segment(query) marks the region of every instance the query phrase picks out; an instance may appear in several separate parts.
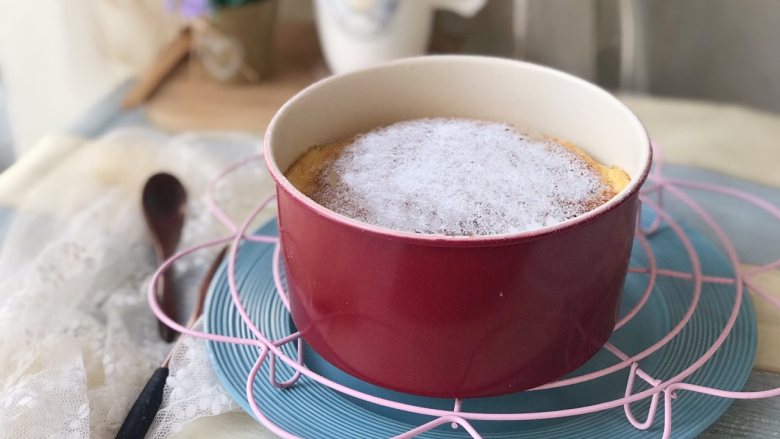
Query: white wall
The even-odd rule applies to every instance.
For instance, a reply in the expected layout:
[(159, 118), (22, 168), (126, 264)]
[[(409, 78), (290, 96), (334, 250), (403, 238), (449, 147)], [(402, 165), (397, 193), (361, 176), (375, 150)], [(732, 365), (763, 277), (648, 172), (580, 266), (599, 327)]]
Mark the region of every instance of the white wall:
[(43, 135), (63, 131), (94, 103), (124, 80), (148, 66), (161, 46), (175, 35), (179, 24), (176, 18), (166, 13), (163, 0), (36, 0), (32, 1), (0, 0), (0, 67), (6, 92), (6, 104), (17, 157), (30, 149)]
[(10, 124), (8, 122), (8, 117), (6, 105), (6, 101), (4, 87), (2, 81), (2, 72), (0, 72), (0, 171), (6, 168), (12, 162), (14, 158)]

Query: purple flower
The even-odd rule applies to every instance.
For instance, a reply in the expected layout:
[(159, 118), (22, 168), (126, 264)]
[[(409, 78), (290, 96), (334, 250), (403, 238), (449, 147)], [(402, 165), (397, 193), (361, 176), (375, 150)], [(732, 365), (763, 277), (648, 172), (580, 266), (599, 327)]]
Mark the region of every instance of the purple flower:
[(166, 8), (170, 11), (178, 13), (185, 19), (190, 19), (197, 18), (202, 16), (209, 15), (212, 11), (210, 4), (210, 0), (165, 0)]

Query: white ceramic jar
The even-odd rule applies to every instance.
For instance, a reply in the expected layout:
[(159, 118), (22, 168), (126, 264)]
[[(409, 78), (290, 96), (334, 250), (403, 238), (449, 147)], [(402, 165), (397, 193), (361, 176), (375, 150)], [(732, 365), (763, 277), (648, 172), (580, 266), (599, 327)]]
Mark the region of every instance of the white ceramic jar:
[(434, 10), (439, 9), (451, 10), (464, 16), (472, 16), (485, 4), (487, 0), (316, 0), (317, 27), (320, 41), (327, 63), (333, 73), (342, 73), (359, 69), (394, 59), (421, 55), (425, 53), (430, 38)]

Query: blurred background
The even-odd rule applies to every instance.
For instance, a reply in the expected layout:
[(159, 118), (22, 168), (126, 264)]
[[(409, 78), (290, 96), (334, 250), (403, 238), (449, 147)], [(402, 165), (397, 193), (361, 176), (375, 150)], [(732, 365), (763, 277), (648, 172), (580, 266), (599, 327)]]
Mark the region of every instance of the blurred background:
[(562, 69), (616, 91), (695, 98), (741, 104), (772, 112), (780, 112), (780, 2), (773, 0), (495, 0), (422, 0), (415, 2), (388, 0), (265, 0), (261, 1), (157, 0), (42, 0), (31, 2), (0, 0), (0, 166), (4, 167), (33, 149), (45, 135), (57, 133), (94, 134), (106, 125), (143, 123), (169, 131), (197, 129), (237, 129), (261, 132), (272, 111), (297, 90), (334, 71), (344, 71), (397, 57), (424, 53), (474, 53), (530, 60)]

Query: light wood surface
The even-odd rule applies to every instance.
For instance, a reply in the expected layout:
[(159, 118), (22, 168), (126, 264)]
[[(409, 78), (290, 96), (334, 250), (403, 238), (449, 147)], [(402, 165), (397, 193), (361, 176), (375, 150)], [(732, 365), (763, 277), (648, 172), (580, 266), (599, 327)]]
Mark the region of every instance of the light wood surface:
[[(780, 373), (780, 310), (775, 308), (765, 299), (757, 295), (752, 296), (757, 321), (759, 338), (755, 364), (756, 369), (765, 370)], [(758, 287), (774, 294), (775, 297), (780, 298), (780, 270), (774, 270), (757, 276), (756, 281)], [(775, 247), (780, 249), (780, 245)]]
[[(760, 400), (736, 400), (728, 410), (719, 418), (717, 422), (700, 435), (698, 439), (752, 439), (775, 438), (780, 437), (780, 397)], [(777, 374), (753, 371), (743, 391), (762, 391), (780, 386), (780, 381)]]
[(189, 64), (181, 65), (148, 103), (146, 107), (147, 118), (155, 125), (170, 132), (216, 130), (238, 130), (260, 134), (264, 131), (273, 115), (282, 104), (301, 89), (328, 74), (316, 38), (316, 31), (311, 23), (289, 23), (278, 27), (274, 42), (277, 48), (273, 77), (256, 84), (223, 84), (206, 77), (205, 73)]

